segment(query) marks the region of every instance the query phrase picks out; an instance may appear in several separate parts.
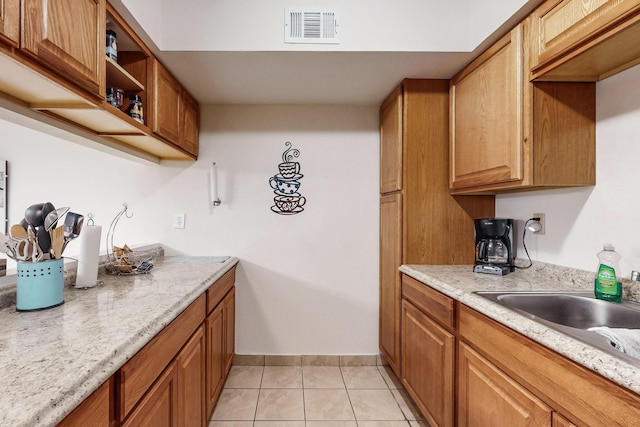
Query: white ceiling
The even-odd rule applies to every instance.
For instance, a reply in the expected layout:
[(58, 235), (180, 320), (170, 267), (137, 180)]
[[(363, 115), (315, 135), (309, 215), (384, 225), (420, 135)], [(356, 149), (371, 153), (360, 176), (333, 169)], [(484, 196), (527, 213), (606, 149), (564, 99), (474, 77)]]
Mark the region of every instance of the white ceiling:
[[(402, 51), (390, 49), (379, 51), (372, 49), (345, 51), (346, 46), (341, 46), (334, 51), (311, 49), (292, 50), (261, 48), (227, 49), (203, 47), (203, 41), (195, 41), (192, 49), (189, 36), (220, 42), (220, 38), (206, 33), (218, 30), (214, 22), (208, 27), (188, 25), (194, 22), (183, 22), (175, 11), (171, 16), (169, 28), (165, 17), (157, 10), (150, 8), (151, 0), (111, 0), (113, 4), (166, 66), (201, 104), (355, 104), (378, 105), (403, 78), (451, 78), (478, 54), (530, 12), (541, 0), (487, 0), (494, 6), (502, 5), (503, 15), (497, 14), (495, 8), (483, 8), (472, 2), (464, 9), (463, 0), (456, 0), (457, 8), (473, 11), (476, 7), (496, 22), (486, 29), (489, 20), (478, 14), (459, 16), (459, 26), (449, 31), (464, 31), (465, 26), (476, 28), (476, 36), (485, 39), (463, 44), (472, 47), (473, 51), (457, 52), (442, 52), (441, 46), (449, 44), (452, 38), (441, 27), (435, 34), (423, 26), (415, 29), (431, 37), (426, 51)], [(174, 45), (171, 50), (160, 50), (148, 33), (154, 34), (154, 40), (169, 39)], [(232, 2), (211, 3), (191, 0), (192, 4), (207, 5), (236, 4)], [(176, 48), (176, 33), (180, 34), (183, 44)], [(121, 1), (127, 1), (136, 13), (136, 17)], [(188, 8), (192, 18), (199, 8)], [(254, 37), (251, 42), (260, 47), (260, 39)], [(442, 21), (451, 22), (451, 16), (447, 15)], [(137, 21), (142, 18), (148, 31)], [(405, 42), (410, 42), (404, 27)], [(461, 39), (459, 32), (455, 34), (457, 39)]]
[(253, 104), (379, 104), (392, 89), (404, 78), (449, 78), (470, 59), (471, 53), (331, 52), (161, 52), (161, 59), (191, 93), (203, 104), (226, 104), (230, 103)]

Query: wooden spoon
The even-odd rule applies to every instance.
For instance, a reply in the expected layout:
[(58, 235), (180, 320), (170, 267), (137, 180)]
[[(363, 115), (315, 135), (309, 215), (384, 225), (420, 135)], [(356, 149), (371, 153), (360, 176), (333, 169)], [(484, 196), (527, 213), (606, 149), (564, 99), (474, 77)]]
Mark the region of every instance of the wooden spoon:
[(11, 237), (16, 239), (21, 238), (27, 238), (28, 236), (27, 231), (22, 225), (18, 224), (15, 224), (11, 226), (10, 233)]
[(64, 226), (58, 226), (51, 231), (51, 248), (53, 252), (55, 259), (60, 259), (62, 254), (65, 242), (64, 233)]

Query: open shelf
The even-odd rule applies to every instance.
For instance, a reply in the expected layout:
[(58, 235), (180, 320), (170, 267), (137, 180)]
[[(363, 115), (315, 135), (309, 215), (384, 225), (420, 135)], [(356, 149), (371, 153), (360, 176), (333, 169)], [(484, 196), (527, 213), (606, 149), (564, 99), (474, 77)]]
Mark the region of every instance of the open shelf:
[(106, 60), (107, 87), (112, 87), (119, 88), (125, 91), (129, 91), (136, 92), (145, 90), (145, 86), (115, 61), (109, 57), (105, 56)]

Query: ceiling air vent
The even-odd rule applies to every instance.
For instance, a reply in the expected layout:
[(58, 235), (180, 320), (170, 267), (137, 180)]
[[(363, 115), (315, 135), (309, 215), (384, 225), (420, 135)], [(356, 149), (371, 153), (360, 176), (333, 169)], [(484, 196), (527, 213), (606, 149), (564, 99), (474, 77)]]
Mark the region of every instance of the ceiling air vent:
[(285, 43), (318, 43), (335, 44), (339, 43), (338, 22), (336, 11), (317, 10), (285, 9)]

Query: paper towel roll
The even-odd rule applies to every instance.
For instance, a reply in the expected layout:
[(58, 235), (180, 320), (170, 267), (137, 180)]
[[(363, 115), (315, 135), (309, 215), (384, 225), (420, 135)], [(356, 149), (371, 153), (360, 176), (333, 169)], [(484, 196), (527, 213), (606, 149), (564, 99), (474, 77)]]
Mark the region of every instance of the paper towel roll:
[(82, 229), (79, 237), (80, 243), (80, 252), (78, 256), (78, 263), (76, 283), (75, 287), (92, 287), (96, 285), (97, 281), (101, 232), (101, 226), (91, 225), (85, 225)]

